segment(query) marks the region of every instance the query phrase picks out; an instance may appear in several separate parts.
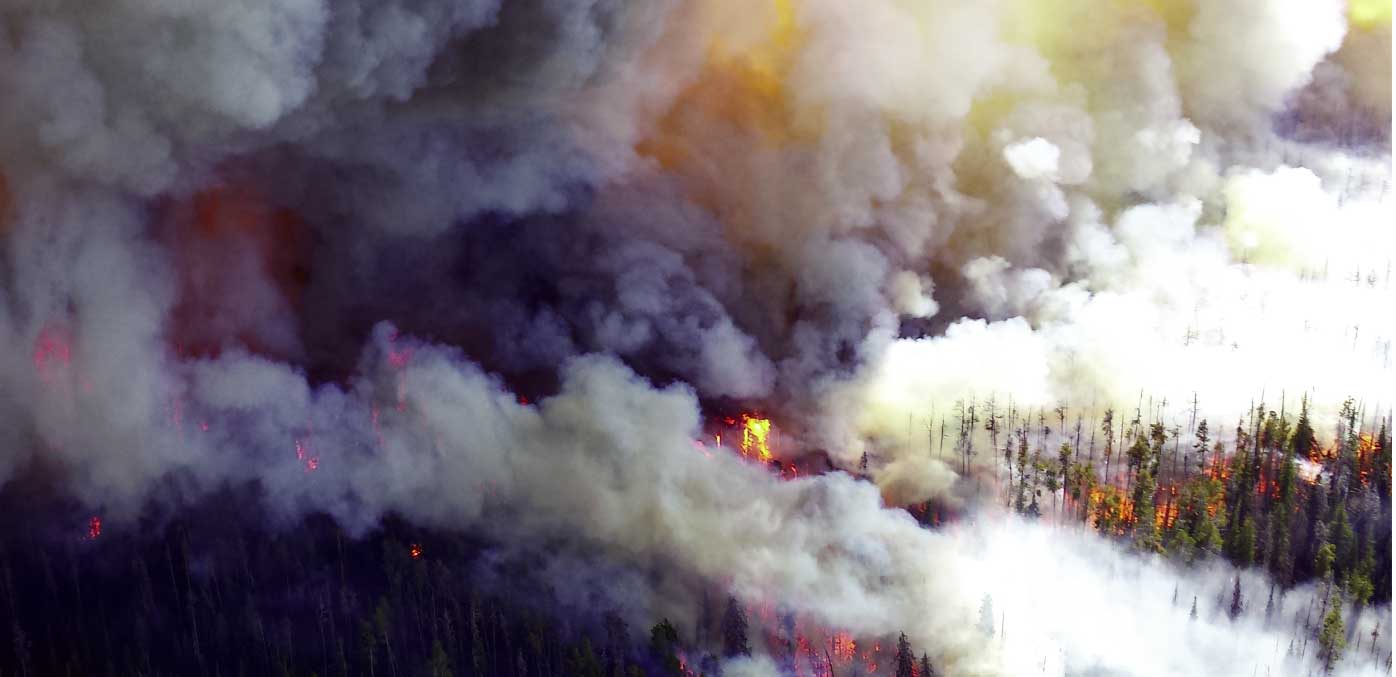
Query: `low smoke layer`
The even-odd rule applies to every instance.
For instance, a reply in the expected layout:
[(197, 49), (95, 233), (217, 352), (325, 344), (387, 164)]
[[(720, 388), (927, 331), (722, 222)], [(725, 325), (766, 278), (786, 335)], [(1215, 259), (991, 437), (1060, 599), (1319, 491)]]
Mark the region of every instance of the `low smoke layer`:
[[(1270, 646), (1283, 634), (1248, 615), (1231, 626), (1209, 612), (1193, 627), (1154, 588), (1210, 596), (1226, 582), (1119, 555), (1107, 544), (1009, 521), (932, 533), (882, 504), (956, 495), (957, 476), (922, 446), (924, 425), (959, 400), (994, 396), (1029, 411), (1064, 404), (1091, 413), (1157, 396), (1175, 417), (1197, 392), (1205, 416), (1228, 422), (1258, 398), (1312, 396), (1320, 410), (1351, 396), (1389, 407), (1390, 306), (1389, 79), (1390, 16), (1332, 2), (981, 2), (663, 2), (238, 2), (212, 4), (19, 2), (0, 7), (0, 91), (0, 348), (0, 483), (39, 467), (90, 509), (123, 521), (153, 501), (176, 504), (228, 484), (252, 483), (284, 520), (323, 511), (360, 533), (390, 510), (430, 526), (478, 530), (525, 549), (549, 543), (656, 573), (633, 597), (642, 614), (691, 618), (697, 606), (686, 581), (704, 578), (748, 600), (772, 600), (818, 623), (880, 638), (904, 631), (958, 674), (1018, 674), (1045, 661), (1055, 673), (1197, 674), (1245, 664), (1302, 674), (1313, 658), (1283, 659)], [(879, 487), (838, 472), (784, 482), (705, 440), (705, 411), (764, 410), (795, 440), (782, 454), (820, 450), (844, 470), (873, 455)], [(1068, 581), (1046, 592), (984, 579), (985, 571), (1034, 558), (1080, 564), (1017, 580)], [(965, 622), (989, 590), (1005, 612), (1010, 638), (993, 640)], [(1101, 637), (1156, 617), (1197, 650), (1181, 652), (1142, 630), (1134, 642)], [(1061, 624), (1044, 610), (1090, 603)], [(760, 674), (771, 666), (756, 658), (727, 672)], [(1037, 550), (1030, 557), (1001, 551), (1009, 540)]]

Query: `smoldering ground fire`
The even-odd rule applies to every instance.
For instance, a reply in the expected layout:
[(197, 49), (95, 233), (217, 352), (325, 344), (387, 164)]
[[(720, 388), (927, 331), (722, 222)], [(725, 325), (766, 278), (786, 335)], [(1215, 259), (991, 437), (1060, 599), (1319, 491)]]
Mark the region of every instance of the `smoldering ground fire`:
[[(698, 625), (705, 595), (730, 594), (751, 609), (756, 657), (732, 660), (728, 673), (830, 670), (835, 658), (886, 672), (900, 631), (949, 674), (1091, 673), (1176, 674), (1305, 673), (1314, 654), (1274, 655), (1284, 632), (1253, 615), (1188, 617), (1159, 600), (1170, 593), (1261, 595), (1262, 578), (1124, 554), (1112, 543), (1002, 515), (1004, 437), (975, 420), (943, 450), (946, 421), (965, 420), (964, 405), (993, 400), (1036, 434), (1031, 418), (1064, 406), (1091, 423), (1108, 409), (1175, 426), (1196, 395), (1193, 416), (1227, 427), (1263, 400), (1293, 409), (1304, 395), (1323, 430), (1335, 430), (1344, 398), (1358, 398), (1367, 435), (1390, 410), (1390, 305), (1389, 3), (1228, 1), (914, 2), (347, 2), (13, 3), (0, 9), (0, 284), (1, 480), (13, 486), (40, 475), (74, 503), (82, 538), (140, 537), (132, 525), (233, 487), (251, 487), (274, 529), (324, 514), (354, 537), (372, 533), (389, 513), (425, 528), (470, 532), (508, 552), (556, 558), (548, 586), (595, 580), (635, 627)], [(990, 591), (1004, 625), (991, 638), (970, 622)], [(1186, 652), (1163, 643), (1145, 619), (1190, 638)], [(1391, 627), (1385, 607), (1351, 620), (1353, 627)], [(1073, 509), (1100, 500), (1056, 490)], [(1290, 599), (1328, 595), (1311, 583)], [(1078, 609), (1063, 624), (1045, 608)], [(1119, 496), (1125, 524), (1135, 502)]]

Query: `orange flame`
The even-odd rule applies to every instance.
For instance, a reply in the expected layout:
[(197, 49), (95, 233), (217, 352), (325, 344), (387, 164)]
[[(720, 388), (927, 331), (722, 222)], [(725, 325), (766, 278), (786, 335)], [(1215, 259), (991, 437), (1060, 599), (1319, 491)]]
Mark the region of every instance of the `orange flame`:
[(89, 521), (88, 528), (88, 540), (94, 540), (101, 535), (102, 525), (102, 519), (98, 516), (92, 516)]
[(1358, 474), (1360, 483), (1364, 486), (1369, 485), (1374, 469), (1374, 461), (1377, 448), (1377, 441), (1371, 433), (1362, 433), (1359, 437), (1356, 453), (1358, 465)]
[(419, 559), (422, 554), (422, 547), (418, 544), (414, 543), (410, 545), (409, 553), (413, 559)]
[(769, 419), (747, 415), (743, 415), (743, 437), (741, 447), (743, 455), (749, 457), (754, 454), (762, 461), (769, 461), (772, 455), (769, 445), (769, 437), (771, 429), (771, 423)]
[(851, 661), (856, 654), (857, 647), (856, 643), (850, 634), (846, 632), (837, 632), (831, 640), (831, 652), (835, 658), (843, 662)]

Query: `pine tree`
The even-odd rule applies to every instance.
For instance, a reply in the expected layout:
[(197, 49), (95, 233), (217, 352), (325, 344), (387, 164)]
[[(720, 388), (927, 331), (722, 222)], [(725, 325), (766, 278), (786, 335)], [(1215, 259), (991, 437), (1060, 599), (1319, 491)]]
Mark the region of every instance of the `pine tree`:
[(1014, 508), (1018, 513), (1023, 514), (1027, 512), (1027, 480), (1029, 472), (1027, 433), (1021, 428), (1018, 432), (1018, 452), (1017, 456), (1019, 472), (1019, 477), (1014, 504)]
[(1190, 463), (1184, 465), (1190, 465), (1195, 464), (1196, 470), (1200, 473), (1206, 470), (1206, 459), (1209, 448), (1209, 443), (1210, 439), (1207, 420), (1203, 419), (1198, 425), (1195, 434), (1196, 440), (1192, 447), (1192, 452), (1197, 457)]
[(1357, 406), (1351, 398), (1347, 398), (1344, 402), (1339, 414), (1343, 429), (1340, 441), (1340, 453), (1336, 470), (1342, 481), (1342, 486), (1347, 487), (1355, 484), (1359, 475), (1357, 452), (1359, 444), (1360, 425), (1357, 420), (1358, 414)]
[(1327, 492), (1322, 490), (1317, 486), (1310, 486), (1307, 491), (1308, 499), (1304, 504), (1303, 518), (1305, 523), (1304, 540), (1300, 549), (1296, 552), (1295, 563), (1296, 568), (1295, 579), (1302, 580), (1312, 576), (1322, 578), (1322, 574), (1316, 573), (1315, 566), (1318, 560), (1318, 551), (1326, 543), (1328, 529), (1325, 520), (1329, 514), (1327, 496)]
[(1309, 419), (1307, 405), (1307, 396), (1302, 400), (1300, 415), (1292, 436), (1290, 446), (1294, 457), (1301, 459), (1308, 459), (1317, 445), (1314, 429)]
[(914, 677), (915, 667), (915, 658), (905, 633), (901, 633), (898, 642), (898, 648), (896, 656), (896, 677)]
[(1248, 567), (1254, 562), (1256, 547), (1256, 531), (1254, 521), (1248, 516), (1242, 520), (1240, 528), (1236, 533), (1231, 557), (1233, 564), (1239, 567)]
[(748, 624), (744, 609), (735, 597), (729, 597), (728, 605), (723, 620), (723, 641), (724, 655), (728, 657), (739, 656), (748, 656), (752, 653), (747, 638)]
[(1209, 513), (1211, 506), (1222, 500), (1224, 490), (1220, 481), (1211, 477), (1203, 475), (1194, 478), (1185, 484), (1179, 496), (1177, 516), (1171, 538), (1170, 551), (1186, 562), (1203, 553), (1216, 554), (1222, 546), (1220, 530), (1217, 524), (1218, 518)]
[(604, 673), (589, 637), (584, 636), (581, 645), (573, 647), (568, 662), (568, 674), (577, 677), (603, 677)]
[(472, 595), (469, 607), (469, 629), (471, 637), (471, 664), (473, 668), (472, 674), (479, 675), (484, 673), (487, 665), (481, 623), (481, 614), (478, 596)]
[(1190, 620), (1196, 620), (1198, 616), (1197, 603), (1197, 598), (1198, 597), (1194, 596), (1189, 616)]
[(1155, 486), (1153, 475), (1149, 470), (1143, 469), (1138, 474), (1139, 480), (1135, 490), (1134, 502), (1135, 508), (1135, 523), (1134, 527), (1135, 545), (1141, 550), (1147, 552), (1161, 552), (1161, 545), (1155, 521), (1155, 510), (1153, 497)]
[(1389, 507), (1392, 494), (1392, 441), (1387, 421), (1383, 420), (1381, 428), (1377, 438), (1377, 443), (1373, 463), (1373, 481), (1384, 504)]
[(620, 616), (612, 611), (605, 614), (603, 621), (607, 636), (607, 640), (604, 651), (607, 673), (616, 677), (622, 676), (627, 653), (627, 645), (629, 638), (626, 624)]
[(1319, 656), (1326, 672), (1331, 672), (1341, 656), (1346, 646), (1345, 627), (1338, 605), (1334, 604), (1324, 619), (1322, 629), (1319, 636)]
[(936, 673), (933, 666), (929, 660), (927, 655), (924, 651), (920, 661), (920, 669), (918, 677), (936, 677)]
[(662, 675), (682, 676), (682, 666), (677, 656), (676, 649), (678, 642), (678, 634), (676, 629), (666, 618), (651, 628), (650, 651), (653, 660), (659, 667)]
[(1058, 461), (1058, 465), (1056, 472), (1060, 477), (1060, 482), (1064, 497), (1062, 502), (1065, 503), (1065, 497), (1072, 488), (1070, 475), (1071, 463), (1071, 458), (1074, 452), (1070, 442), (1064, 442), (1059, 446)]
[(368, 673), (371, 677), (376, 674), (375, 667), (376, 650), (377, 642), (372, 626), (366, 621), (361, 621), (359, 628), (359, 641), (363, 659), (368, 668)]
[(1101, 426), (1101, 430), (1105, 437), (1104, 444), (1104, 454), (1106, 463), (1105, 470), (1106, 475), (1105, 480), (1108, 483), (1114, 481), (1110, 474), (1110, 468), (1114, 447), (1114, 430), (1113, 425), (1114, 409), (1107, 408), (1103, 415)]
[(1229, 615), (1232, 620), (1238, 619), (1244, 607), (1239, 574), (1235, 578), (1231, 604), (1229, 608)]
[(1150, 429), (1150, 439), (1151, 443), (1150, 452), (1150, 472), (1157, 478), (1160, 474), (1160, 468), (1163, 450), (1164, 445), (1167, 439), (1167, 433), (1166, 428), (1162, 422), (1156, 422), (1151, 424)]
[(425, 672), (428, 677), (452, 677), (453, 673), (450, 666), (450, 661), (440, 640), (433, 641), (430, 659), (426, 667)]
[(1145, 438), (1141, 435), (1136, 437), (1126, 453), (1128, 465), (1127, 468), (1130, 473), (1138, 474), (1144, 472), (1150, 464), (1151, 450)]
[(1270, 532), (1270, 547), (1268, 569), (1277, 582), (1284, 586), (1291, 585), (1293, 572), (1292, 562), (1294, 557), (1291, 544), (1291, 531), (1296, 499), (1296, 464), (1291, 457), (1285, 455), (1280, 458), (1276, 482), (1278, 494), (1269, 516)]
[(1333, 515), (1330, 521), (1327, 542), (1331, 544), (1334, 549), (1335, 578), (1341, 579), (1346, 573), (1354, 558), (1353, 553), (1355, 542), (1355, 534), (1349, 523), (1346, 507), (1342, 502), (1338, 502), (1333, 509)]
[(1323, 580), (1329, 580), (1332, 575), (1332, 567), (1335, 556), (1335, 549), (1333, 545), (1329, 543), (1324, 543), (1319, 548), (1315, 560), (1314, 569), (1316, 576)]

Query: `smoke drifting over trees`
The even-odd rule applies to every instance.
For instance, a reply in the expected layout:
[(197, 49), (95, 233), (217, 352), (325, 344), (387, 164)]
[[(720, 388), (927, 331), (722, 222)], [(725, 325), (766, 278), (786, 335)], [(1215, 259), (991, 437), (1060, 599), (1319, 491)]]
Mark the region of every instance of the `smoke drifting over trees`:
[[(1267, 613), (1267, 580), (1238, 552), (1274, 552), (1285, 532), (1234, 497), (1163, 464), (1145, 429), (1159, 425), (1159, 444), (1197, 435), (1199, 465), (1213, 459), (1200, 420), (1233, 449), (1230, 422), (1252, 415), (1256, 401), (1309, 402), (1317, 440), (1374, 432), (1391, 408), (1390, 3), (1292, 0), (846, 3), (829, 0), (600, 2), (264, 2), (19, 2), (0, 7), (0, 485), (63, 497), (42, 541), (140, 535), (227, 492), (252, 497), (273, 532), (327, 514), (348, 540), (378, 533), (385, 517), (484, 540), (484, 557), (537, 562), (557, 613), (599, 618), (584, 601), (603, 598), (635, 636), (667, 618), (685, 650), (721, 655), (722, 635), (700, 635), (731, 607), (751, 646), (726, 660), (724, 674), (772, 674), (802, 661), (799, 638), (853, 633), (891, 671), (899, 633), (942, 674), (1101, 673), (1190, 674), (1378, 670), (1390, 654), (1389, 606), (1337, 606), (1328, 577), (1306, 568)], [(779, 434), (774, 473), (715, 438), (716, 418), (758, 411)], [(1382, 479), (1325, 469), (1375, 496), (1304, 490), (1308, 513), (1372, 501), (1360, 519), (1390, 513), (1389, 461)], [(1118, 511), (1151, 503), (1168, 486), (1191, 492), (1156, 509), (1194, 504), (1185, 547)], [(1230, 557), (1240, 574), (1203, 555), (1193, 567), (1145, 552), (1190, 549)], [(1079, 525), (1127, 523), (1135, 553)], [(960, 519), (928, 530), (903, 506), (934, 506)], [(1207, 504), (1238, 509), (1218, 551)], [(1074, 464), (1099, 431), (1114, 459)], [(456, 667), (473, 655), (460, 635), (440, 651)], [(975, 621), (987, 594), (1000, 626), (985, 634)], [(1118, 479), (1126, 492), (1091, 503), (1090, 487)], [(1341, 465), (1278, 443), (1288, 461)], [(369, 644), (389, 652), (395, 630), (369, 629)], [(1316, 648), (1274, 648), (1311, 629)], [(1004, 515), (999, 501), (1058, 525)], [(1340, 573), (1362, 556), (1333, 549)], [(435, 655), (423, 629), (408, 650)], [(1249, 516), (1258, 545), (1236, 544)]]

